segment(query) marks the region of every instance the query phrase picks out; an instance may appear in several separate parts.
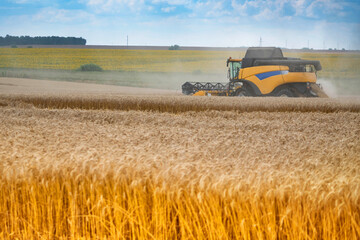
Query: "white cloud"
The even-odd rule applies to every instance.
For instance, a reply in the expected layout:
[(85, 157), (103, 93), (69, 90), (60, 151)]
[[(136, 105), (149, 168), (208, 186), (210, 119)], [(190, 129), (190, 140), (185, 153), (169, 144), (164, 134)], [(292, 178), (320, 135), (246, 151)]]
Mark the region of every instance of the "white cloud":
[(44, 5), (46, 4), (50, 5), (54, 3), (54, 1), (50, 0), (7, 0), (10, 2), (17, 4), (40, 4)]
[(145, 5), (145, 1), (143, 0), (80, 0), (80, 2), (84, 3), (88, 6), (92, 8), (97, 12), (124, 12), (128, 10), (130, 10), (134, 12), (143, 9)]
[(236, 0), (232, 0), (231, 5), (235, 11), (235, 14), (238, 14), (242, 16), (247, 16), (247, 14), (248, 2), (246, 1), (242, 4), (237, 2)]
[(195, 17), (206, 18), (210, 17), (211, 18), (215, 17), (219, 18), (223, 18), (222, 17), (230, 14), (229, 10), (225, 9), (224, 4), (224, 0), (220, 1), (216, 1), (210, 0), (209, 1), (199, 2), (193, 3), (190, 7), (193, 12), (193, 16)]
[(174, 11), (176, 7), (165, 7), (160, 9), (162, 10), (160, 11), (167, 13)]
[(318, 8), (320, 3), (322, 2), (317, 0), (313, 2), (306, 8), (306, 16), (309, 17), (316, 17), (314, 12), (316, 7), (317, 8)]
[[(236, 0), (231, 0), (231, 6), (233, 7), (235, 14), (238, 14), (242, 16), (246, 16), (253, 17), (257, 20), (282, 19), (289, 19), (289, 16), (284, 16), (283, 13), (285, 10), (285, 6), (290, 6), (295, 13), (293, 15), (297, 17), (303, 17), (318, 18), (322, 14), (334, 15), (339, 17), (347, 15), (344, 11), (344, 6), (346, 3), (340, 1), (332, 0), (313, 0), (315, 1), (307, 0), (247, 0), (240, 2)], [(255, 15), (254, 12), (259, 11)]]
[(343, 9), (343, 4), (339, 3), (339, 1), (327, 0), (323, 0), (324, 4), (325, 8), (324, 7), (325, 13), (332, 14), (334, 14), (340, 16), (344, 14)]
[(25, 0), (11, 0), (11, 2), (13, 2), (17, 4), (23, 4), (32, 2), (36, 2), (37, 1)]
[(26, 3), (31, 1), (28, 0), (15, 0), (11, 2), (13, 2), (19, 4), (21, 4)]
[(319, 16), (319, 13), (331, 14), (337, 16), (343, 16), (347, 14), (343, 11), (344, 8), (343, 3), (339, 3), (338, 1), (332, 0), (316, 0), (312, 2), (311, 2), (309, 6), (306, 8), (305, 13), (307, 17), (311, 17), (316, 18)]
[(262, 20), (269, 20), (274, 18), (274, 14), (270, 9), (266, 8), (258, 14), (254, 16), (255, 19), (259, 21)]
[(293, 0), (295, 1), (290, 1), (290, 3), (295, 11), (295, 16), (298, 16), (303, 15), (304, 11), (306, 7), (305, 4), (306, 4), (306, 0)]
[(188, 0), (153, 0), (152, 3), (154, 4), (165, 3), (169, 5), (190, 5), (192, 1)]
[(94, 19), (94, 16), (82, 10), (70, 10), (51, 8), (43, 8), (43, 9), (32, 17), (36, 21), (48, 22), (53, 23), (71, 23), (76, 21), (77, 22), (89, 22)]
[[(246, 1), (242, 3), (238, 3), (236, 0), (232, 0), (231, 4), (236, 14), (240, 14), (242, 16), (247, 16), (252, 17), (258, 21), (262, 20), (277, 19), (288, 19), (288, 15), (287, 17), (284, 17), (280, 14), (283, 10), (286, 3), (293, 2), (289, 0), (277, 0), (273, 1), (265, 0), (256, 0), (250, 1), (246, 0)], [(260, 11), (256, 14), (252, 13), (255, 11)]]
[(267, 5), (272, 3), (272, 1), (256, 0), (252, 0), (254, 1), (246, 1), (246, 4), (253, 7), (263, 7)]

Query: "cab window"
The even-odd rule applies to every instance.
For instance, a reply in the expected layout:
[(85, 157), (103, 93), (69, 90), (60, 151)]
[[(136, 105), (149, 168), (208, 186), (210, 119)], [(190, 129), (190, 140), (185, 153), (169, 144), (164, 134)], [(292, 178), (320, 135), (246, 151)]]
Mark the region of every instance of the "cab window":
[(241, 68), (241, 61), (237, 62), (230, 62), (229, 70), (230, 74), (230, 79), (238, 78), (239, 72)]

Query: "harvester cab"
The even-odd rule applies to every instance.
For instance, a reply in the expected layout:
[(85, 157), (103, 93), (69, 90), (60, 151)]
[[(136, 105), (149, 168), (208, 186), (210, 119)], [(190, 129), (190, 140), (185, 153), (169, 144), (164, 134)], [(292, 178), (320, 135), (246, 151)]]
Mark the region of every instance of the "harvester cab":
[(241, 67), (242, 63), (242, 59), (233, 59), (230, 57), (227, 61), (228, 73), (228, 77), (229, 81), (233, 81), (237, 79), (239, 79), (239, 74)]
[(208, 95), (229, 96), (274, 96), (297, 97), (327, 97), (318, 84), (316, 84), (317, 77), (316, 72), (322, 69), (319, 61), (309, 60), (305, 60), (298, 58), (290, 58), (284, 57), (281, 49), (273, 47), (253, 47), (248, 49), (243, 59), (227, 59), (228, 75), (228, 83), (198, 82), (187, 82), (182, 85), (182, 92), (187, 95), (204, 96)]

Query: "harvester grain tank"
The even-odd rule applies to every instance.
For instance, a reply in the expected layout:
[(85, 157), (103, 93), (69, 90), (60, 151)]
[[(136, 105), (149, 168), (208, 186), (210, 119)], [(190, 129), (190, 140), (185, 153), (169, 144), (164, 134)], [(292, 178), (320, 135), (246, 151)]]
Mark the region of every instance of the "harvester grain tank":
[(244, 59), (234, 59), (230, 58), (227, 60), (228, 74), (229, 81), (225, 83), (201, 82), (187, 82), (182, 85), (182, 92), (187, 95), (204, 96), (208, 95), (229, 96), (274, 96), (297, 97), (327, 97), (318, 84), (316, 84), (317, 78), (316, 72), (322, 69), (319, 61), (313, 60), (306, 60), (298, 58), (290, 58), (284, 57), (281, 49), (273, 47), (252, 47), (247, 50)]

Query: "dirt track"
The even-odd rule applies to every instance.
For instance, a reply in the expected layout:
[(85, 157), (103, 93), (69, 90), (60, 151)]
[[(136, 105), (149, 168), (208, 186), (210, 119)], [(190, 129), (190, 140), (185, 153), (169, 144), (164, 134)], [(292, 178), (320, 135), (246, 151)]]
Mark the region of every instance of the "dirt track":
[(85, 83), (65, 82), (45, 80), (40, 80), (20, 78), (0, 78), (0, 94), (40, 94), (38, 93), (47, 94), (70, 94), (74, 93), (79, 94), (109, 94), (132, 95), (177, 95), (181, 94), (180, 91), (157, 89), (143, 88), (129, 87), (109, 85), (93, 84)]

